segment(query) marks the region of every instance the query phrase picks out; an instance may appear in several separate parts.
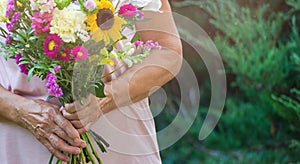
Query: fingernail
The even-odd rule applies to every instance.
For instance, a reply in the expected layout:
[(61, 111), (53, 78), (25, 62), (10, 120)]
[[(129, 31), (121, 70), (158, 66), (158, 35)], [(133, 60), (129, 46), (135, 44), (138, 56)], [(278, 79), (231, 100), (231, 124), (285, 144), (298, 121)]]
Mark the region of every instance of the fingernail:
[(76, 154), (80, 154), (81, 150), (79, 149), (77, 149), (76, 152)]
[(86, 143), (83, 141), (81, 145), (82, 148), (86, 147)]

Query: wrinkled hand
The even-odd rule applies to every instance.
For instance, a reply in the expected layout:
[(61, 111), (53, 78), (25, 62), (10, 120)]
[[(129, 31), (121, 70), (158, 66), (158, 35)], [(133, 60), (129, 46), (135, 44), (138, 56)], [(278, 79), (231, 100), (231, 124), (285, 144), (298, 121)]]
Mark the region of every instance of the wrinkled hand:
[(81, 134), (89, 130), (93, 124), (95, 122), (96, 122), (103, 113), (100, 108), (99, 105), (99, 99), (93, 95), (91, 93), (87, 98), (82, 100), (81, 103), (77, 101), (71, 104), (66, 104), (64, 108), (62, 106), (61, 111), (64, 117), (69, 120), (78, 131)]
[(67, 156), (61, 152), (65, 152), (71, 154), (80, 154), (80, 147), (85, 147), (85, 141), (81, 140), (79, 134), (69, 121), (62, 116), (58, 109), (58, 106), (53, 105), (42, 100), (35, 100), (34, 103), (24, 104), (23, 108), (19, 111), (20, 113), (20, 119), (25, 128), (31, 131), (36, 138), (52, 153), (59, 159), (65, 161), (69, 160), (68, 156)]

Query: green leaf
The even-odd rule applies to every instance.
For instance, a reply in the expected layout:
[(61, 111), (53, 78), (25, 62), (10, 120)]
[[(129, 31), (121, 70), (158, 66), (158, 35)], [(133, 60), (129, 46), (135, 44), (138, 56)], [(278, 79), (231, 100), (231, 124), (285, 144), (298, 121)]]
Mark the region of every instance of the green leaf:
[(106, 97), (104, 93), (104, 88), (105, 86), (103, 82), (101, 81), (97, 82), (94, 84), (96, 85), (95, 90), (96, 97), (101, 98), (102, 98)]
[(48, 101), (52, 99), (53, 98), (55, 98), (55, 96), (51, 95), (47, 97), (46, 101)]
[(140, 40), (140, 34), (138, 33), (136, 33), (132, 39), (131, 42), (132, 43), (136, 41)]
[(109, 147), (109, 145), (103, 138), (93, 131), (91, 130), (88, 131), (88, 132), (94, 139), (98, 146), (101, 150), (103, 152), (107, 152), (104, 146), (103, 147), (103, 143), (106, 147)]
[(38, 64), (34, 67), (38, 69), (42, 69), (47, 70), (47, 66), (40, 64)]
[(28, 76), (27, 79), (29, 82), (30, 80), (33, 75), (33, 70), (34, 72), (35, 67), (31, 68), (28, 72)]

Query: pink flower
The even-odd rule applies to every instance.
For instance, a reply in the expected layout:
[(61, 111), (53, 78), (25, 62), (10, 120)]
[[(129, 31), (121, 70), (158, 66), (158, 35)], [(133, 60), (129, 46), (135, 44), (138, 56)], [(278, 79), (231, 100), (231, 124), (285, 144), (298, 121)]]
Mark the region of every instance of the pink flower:
[(49, 34), (44, 41), (44, 51), (46, 55), (50, 58), (54, 58), (57, 57), (57, 53), (59, 52), (61, 44), (62, 44), (62, 42), (60, 38), (57, 34)]
[(61, 60), (66, 62), (70, 60), (70, 55), (71, 51), (70, 48), (66, 48), (63, 52), (64, 53), (59, 54), (57, 57)]
[(84, 60), (88, 58), (88, 51), (85, 47), (81, 46), (75, 46), (72, 50), (72, 52), (76, 60)]
[(131, 18), (136, 16), (137, 12), (137, 8), (131, 4), (125, 4), (121, 6), (118, 12), (119, 14), (120, 15), (126, 18)]
[(37, 35), (41, 33), (45, 33), (50, 31), (50, 23), (52, 20), (52, 14), (50, 13), (44, 13), (38, 12), (34, 12), (33, 16), (30, 18), (32, 21), (31, 25), (35, 31), (35, 35)]

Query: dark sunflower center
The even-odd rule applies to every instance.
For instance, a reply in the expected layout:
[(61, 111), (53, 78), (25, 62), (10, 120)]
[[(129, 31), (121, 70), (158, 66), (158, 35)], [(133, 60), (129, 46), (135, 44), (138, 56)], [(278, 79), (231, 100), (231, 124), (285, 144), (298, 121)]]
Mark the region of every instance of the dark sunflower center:
[(108, 9), (101, 9), (97, 14), (97, 21), (96, 19), (97, 23), (98, 27), (99, 27), (103, 30), (107, 30), (111, 28), (113, 26), (114, 22), (114, 16), (112, 11)]

